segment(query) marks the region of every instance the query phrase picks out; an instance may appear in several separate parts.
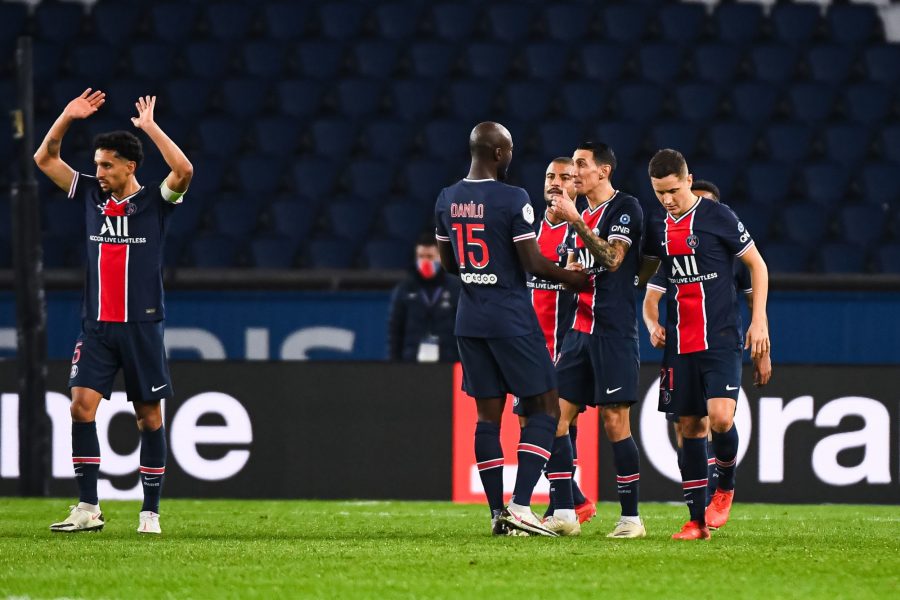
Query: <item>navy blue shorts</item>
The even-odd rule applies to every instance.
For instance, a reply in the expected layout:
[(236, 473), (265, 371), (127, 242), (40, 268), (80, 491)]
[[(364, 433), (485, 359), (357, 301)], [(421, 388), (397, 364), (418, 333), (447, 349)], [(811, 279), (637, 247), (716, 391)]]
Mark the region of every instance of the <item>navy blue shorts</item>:
[(168, 366), (164, 344), (164, 326), (162, 321), (144, 322), (104, 322), (84, 320), (82, 324), (82, 332), (75, 345), (68, 387), (83, 387), (95, 390), (108, 399), (111, 393), (115, 377), (119, 369), (123, 370), (127, 397), (129, 401), (156, 401), (173, 397), (174, 393)]
[(505, 397), (508, 392), (525, 399), (557, 388), (556, 374), (542, 333), (537, 332), (529, 335), (504, 338), (488, 338), (458, 337), (457, 341), (463, 370), (463, 390), (471, 396), (477, 399)]
[(604, 337), (573, 330), (566, 333), (556, 366), (559, 379), (559, 389), (560, 397), (574, 404), (593, 406), (616, 404), (634, 404), (638, 398), (639, 358), (637, 339)]
[(707, 400), (714, 398), (730, 398), (737, 401), (741, 379), (741, 348), (732, 349), (714, 349), (669, 357), (663, 367), (660, 380), (659, 411), (680, 416), (707, 416)]

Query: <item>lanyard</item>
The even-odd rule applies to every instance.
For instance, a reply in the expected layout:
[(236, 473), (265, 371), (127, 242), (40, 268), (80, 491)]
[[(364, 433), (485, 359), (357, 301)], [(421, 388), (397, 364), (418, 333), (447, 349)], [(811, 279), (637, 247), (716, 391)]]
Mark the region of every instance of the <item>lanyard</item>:
[(443, 287), (438, 287), (434, 292), (434, 294), (430, 297), (425, 293), (424, 289), (419, 291), (424, 303), (429, 308), (433, 307), (437, 302), (440, 296), (443, 292)]

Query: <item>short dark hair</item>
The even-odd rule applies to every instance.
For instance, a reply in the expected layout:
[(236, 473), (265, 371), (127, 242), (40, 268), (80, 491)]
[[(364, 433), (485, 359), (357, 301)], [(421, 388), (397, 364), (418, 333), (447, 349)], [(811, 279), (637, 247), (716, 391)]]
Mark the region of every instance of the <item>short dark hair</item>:
[(671, 175), (675, 175), (679, 178), (682, 178), (688, 174), (686, 161), (681, 153), (673, 149), (662, 149), (657, 152), (650, 161), (648, 167), (648, 173), (651, 178), (657, 179), (661, 179)]
[(574, 165), (574, 161), (571, 157), (562, 156), (554, 158), (551, 162), (551, 164), (564, 164), (569, 166)]
[(617, 160), (615, 154), (610, 146), (601, 142), (597, 143), (590, 141), (586, 141), (577, 146), (576, 150), (588, 150), (592, 152), (594, 161), (597, 165), (604, 164), (611, 166), (611, 171), (615, 171), (617, 164)]
[(436, 246), (437, 244), (434, 232), (424, 232), (419, 235), (416, 242), (416, 246)]
[(130, 161), (134, 161), (138, 167), (142, 164), (144, 157), (141, 140), (133, 134), (127, 131), (114, 131), (97, 135), (93, 141), (93, 150), (101, 149), (113, 151), (118, 155)]
[(713, 183), (707, 180), (694, 180), (690, 190), (695, 191), (705, 191), (711, 193), (715, 201), (720, 201), (721, 197), (719, 188)]

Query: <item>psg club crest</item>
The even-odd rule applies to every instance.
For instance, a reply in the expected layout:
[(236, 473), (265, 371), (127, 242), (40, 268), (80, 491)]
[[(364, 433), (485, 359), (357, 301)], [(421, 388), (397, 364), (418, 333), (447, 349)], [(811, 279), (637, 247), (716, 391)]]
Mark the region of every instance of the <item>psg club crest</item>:
[(557, 253), (560, 257), (564, 256), (568, 253), (568, 249), (566, 243), (564, 242), (558, 245), (556, 249)]
[(699, 245), (699, 238), (694, 234), (690, 234), (686, 239), (686, 243), (689, 248), (696, 249)]
[(134, 214), (135, 213), (137, 209), (137, 205), (135, 203), (129, 202), (128, 202), (125, 207), (125, 214), (126, 216), (130, 216)]

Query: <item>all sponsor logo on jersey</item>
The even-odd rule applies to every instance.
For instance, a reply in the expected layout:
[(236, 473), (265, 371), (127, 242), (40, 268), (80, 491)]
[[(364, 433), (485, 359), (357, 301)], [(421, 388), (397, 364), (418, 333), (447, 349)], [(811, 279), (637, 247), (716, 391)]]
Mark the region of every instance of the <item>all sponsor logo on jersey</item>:
[(119, 237), (128, 237), (128, 217), (117, 216), (115, 217), (106, 216), (105, 221), (101, 228), (99, 235), (113, 235)]
[(699, 275), (699, 272), (695, 255), (679, 256), (672, 257), (672, 277), (687, 277)]
[(498, 282), (498, 278), (495, 274), (473, 273), (463, 273), (459, 275), (463, 283), (485, 285), (496, 285)]
[(699, 246), (699, 237), (694, 234), (690, 234), (686, 239), (686, 243), (690, 248), (694, 249)]

